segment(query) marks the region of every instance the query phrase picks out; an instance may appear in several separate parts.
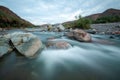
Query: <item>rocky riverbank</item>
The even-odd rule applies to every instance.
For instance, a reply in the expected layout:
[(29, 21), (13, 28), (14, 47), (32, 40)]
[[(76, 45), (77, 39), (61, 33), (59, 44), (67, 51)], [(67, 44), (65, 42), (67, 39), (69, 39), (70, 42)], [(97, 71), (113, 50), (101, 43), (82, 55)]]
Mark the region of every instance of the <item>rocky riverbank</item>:
[(116, 23), (111, 23), (97, 24), (91, 24), (91, 26), (92, 30), (98, 34), (120, 34), (120, 22)]

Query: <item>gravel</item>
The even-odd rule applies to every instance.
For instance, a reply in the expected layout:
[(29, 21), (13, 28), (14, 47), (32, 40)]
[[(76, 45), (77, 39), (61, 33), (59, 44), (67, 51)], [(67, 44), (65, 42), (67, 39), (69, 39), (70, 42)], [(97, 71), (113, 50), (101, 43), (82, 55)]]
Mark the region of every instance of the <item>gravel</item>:
[(120, 31), (120, 22), (116, 22), (118, 23), (111, 23), (97, 24), (91, 24), (91, 28), (97, 31), (97, 33), (107, 33), (105, 34), (114, 32), (119, 31)]

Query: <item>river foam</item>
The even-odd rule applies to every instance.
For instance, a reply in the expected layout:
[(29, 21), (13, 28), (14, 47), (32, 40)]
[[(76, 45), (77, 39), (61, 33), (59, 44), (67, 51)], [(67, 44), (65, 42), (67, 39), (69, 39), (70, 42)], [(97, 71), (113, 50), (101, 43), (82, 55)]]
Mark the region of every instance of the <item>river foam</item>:
[[(116, 60), (116, 57), (120, 57), (119, 48), (111, 46), (103, 45), (93, 45), (90, 47), (96, 48), (94, 49), (90, 49), (86, 50), (85, 48), (82, 48), (78, 46), (75, 46), (69, 49), (65, 50), (45, 50), (40, 54), (38, 60), (37, 58), (38, 63), (39, 61), (43, 61), (44, 63), (44, 72), (47, 72), (44, 74), (47, 74), (49, 76), (54, 75), (56, 72), (56, 70), (59, 64), (60, 65), (67, 70), (72, 72), (77, 64), (77, 67), (84, 66), (86, 66), (92, 69), (97, 70), (102, 73), (112, 73), (107, 69), (107, 65), (108, 67), (109, 63), (107, 64), (106, 62), (104, 65), (104, 60), (105, 62), (111, 60)], [(100, 46), (103, 49), (99, 49)]]

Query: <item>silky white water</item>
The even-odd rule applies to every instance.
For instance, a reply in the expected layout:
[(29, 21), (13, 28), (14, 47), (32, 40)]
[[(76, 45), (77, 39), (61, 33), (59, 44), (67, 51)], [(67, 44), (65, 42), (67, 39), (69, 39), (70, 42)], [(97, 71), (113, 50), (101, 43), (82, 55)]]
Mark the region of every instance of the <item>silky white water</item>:
[(103, 35), (93, 35), (93, 42), (89, 43), (79, 42), (75, 40), (71, 40), (67, 38), (64, 36), (62, 36), (62, 38), (60, 33), (43, 33), (35, 32), (37, 33), (33, 33), (37, 36), (45, 43), (47, 38), (54, 36), (56, 37), (57, 35), (57, 39), (56, 40), (61, 41), (61, 40), (69, 42), (73, 47), (70, 48), (65, 50), (66, 49), (55, 50), (57, 49), (45, 49), (41, 52), (39, 54), (36, 58), (32, 59), (29, 59), (25, 58), (22, 56), (17, 55), (16, 52), (12, 52), (12, 54), (7, 55), (5, 58), (1, 59), (0, 64), (0, 80), (119, 80), (120, 78), (119, 73), (120, 75), (120, 41), (116, 39), (110, 39), (106, 37)]

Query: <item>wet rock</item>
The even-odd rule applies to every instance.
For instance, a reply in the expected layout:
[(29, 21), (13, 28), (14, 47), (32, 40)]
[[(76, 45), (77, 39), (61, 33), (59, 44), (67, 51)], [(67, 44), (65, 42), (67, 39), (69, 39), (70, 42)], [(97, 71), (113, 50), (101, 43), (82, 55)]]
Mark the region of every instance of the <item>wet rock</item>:
[(111, 36), (108, 38), (113, 39), (116, 37)]
[(56, 38), (54, 37), (50, 37), (46, 39), (49, 41), (50, 40), (54, 40)]
[(96, 30), (92, 29), (94, 30), (86, 30), (86, 32), (92, 34), (96, 34), (97, 33)]
[(47, 48), (54, 49), (67, 49), (72, 47), (70, 43), (69, 45), (69, 43), (65, 41), (61, 41), (49, 40), (47, 43)]
[(10, 38), (11, 42), (17, 51), (23, 55), (27, 57), (31, 57), (35, 55), (37, 52), (38, 51), (42, 48), (43, 48), (43, 46), (41, 40), (34, 35), (30, 33), (14, 33), (10, 35)]
[(72, 32), (65, 33), (65, 37), (66, 36), (70, 38), (74, 38), (73, 32), (71, 31)]
[(9, 39), (7, 39), (3, 37), (1, 37), (0, 40), (0, 57), (1, 57), (6, 54), (12, 51), (13, 50), (9, 44)]
[(66, 30), (65, 29), (65, 27), (61, 24), (54, 24), (53, 26), (53, 30), (59, 32)]
[(77, 29), (75, 30), (74, 30), (73, 34), (75, 38), (76, 39), (80, 41), (89, 42), (91, 41), (91, 37), (90, 34), (89, 34), (86, 32), (82, 30)]
[(112, 32), (112, 34), (116, 35), (120, 35), (120, 31), (116, 31)]
[(88, 42), (92, 41), (91, 40), (91, 38), (90, 34), (84, 31), (79, 29), (76, 29), (72, 31), (67, 33), (68, 34), (65, 34), (67, 37), (75, 39), (79, 41)]

